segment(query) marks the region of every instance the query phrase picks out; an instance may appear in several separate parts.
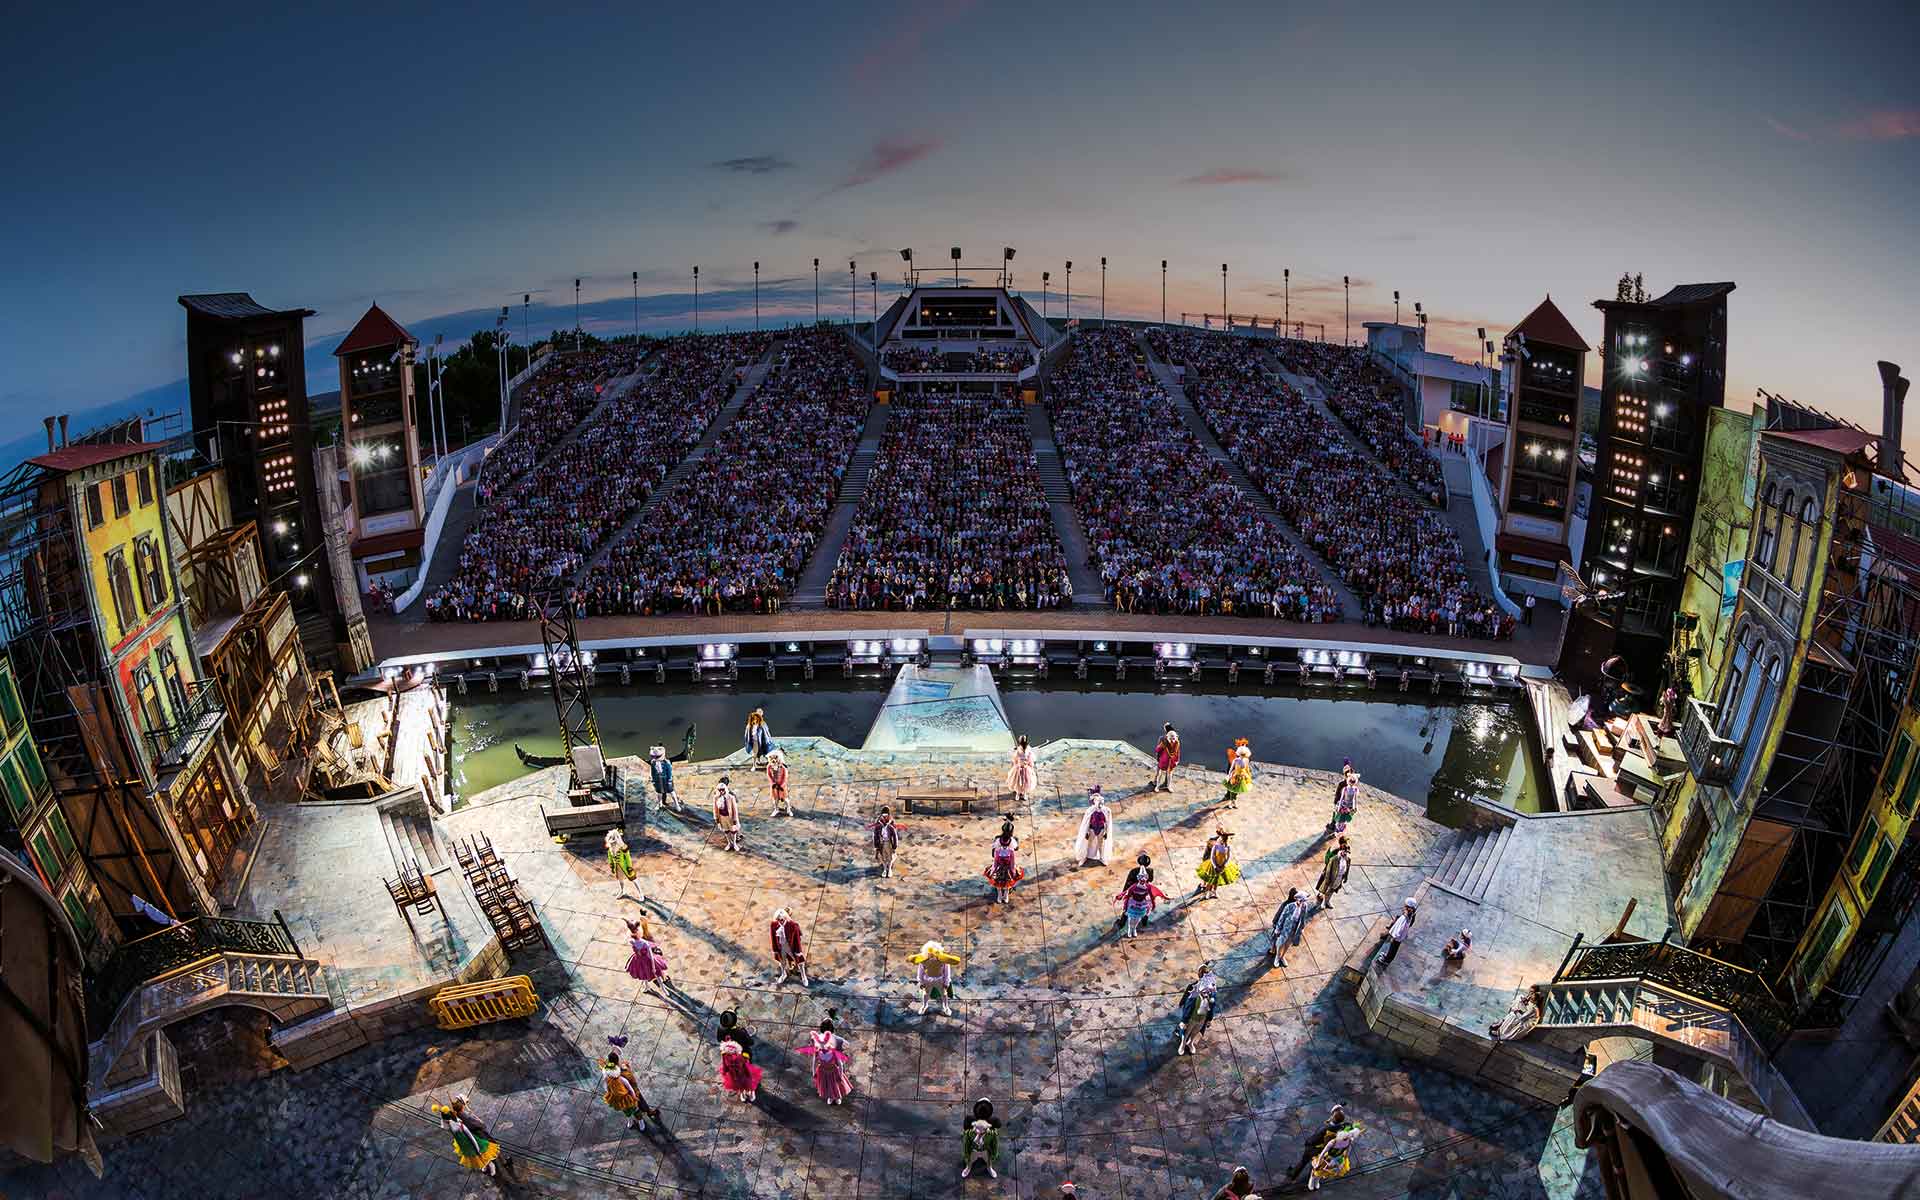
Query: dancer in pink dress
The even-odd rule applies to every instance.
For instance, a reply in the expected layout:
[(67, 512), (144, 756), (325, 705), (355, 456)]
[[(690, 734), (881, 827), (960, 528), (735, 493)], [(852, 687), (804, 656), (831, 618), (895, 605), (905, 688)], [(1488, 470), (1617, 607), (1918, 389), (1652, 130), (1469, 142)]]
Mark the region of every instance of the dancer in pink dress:
[(841, 1104), (852, 1091), (851, 1081), (846, 1068), (850, 1061), (846, 1041), (834, 1032), (833, 1010), (829, 1010), (829, 1015), (810, 1036), (809, 1043), (796, 1048), (798, 1052), (812, 1057), (814, 1061), (813, 1081), (817, 1092), (829, 1104)]
[(752, 1063), (738, 1042), (729, 1039), (722, 1042), (720, 1046), (721, 1057), (719, 1075), (719, 1080), (727, 1092), (743, 1102), (750, 1102), (756, 1099), (757, 1089), (763, 1077), (763, 1070)]
[(629, 941), (632, 953), (626, 968), (628, 974), (645, 985), (645, 989), (659, 994), (661, 983), (669, 983), (667, 961), (661, 947), (651, 939), (649, 924), (644, 919), (640, 921), (627, 920), (626, 924), (630, 934)]

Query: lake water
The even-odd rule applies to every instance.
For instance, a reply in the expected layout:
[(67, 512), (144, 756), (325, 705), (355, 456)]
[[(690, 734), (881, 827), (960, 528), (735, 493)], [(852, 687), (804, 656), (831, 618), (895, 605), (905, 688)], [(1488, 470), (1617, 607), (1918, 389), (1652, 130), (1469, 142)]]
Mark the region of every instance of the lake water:
[[(1427, 804), (1431, 818), (1458, 825), (1464, 797), (1475, 796), (1527, 813), (1540, 810), (1539, 753), (1526, 703), (1492, 696), (1432, 698), (1348, 689), (1158, 685), (1147, 681), (1017, 681), (1002, 687), (1001, 696), (1013, 729), (1038, 744), (1061, 737), (1120, 739), (1151, 752), (1165, 721), (1181, 732), (1186, 762), (1220, 769), (1235, 738), (1249, 737), (1257, 760), (1334, 771), (1350, 755), (1368, 784)], [(644, 754), (653, 743), (678, 753), (689, 724), (697, 728), (696, 757), (718, 757), (738, 747), (745, 713), (763, 707), (774, 735), (819, 735), (856, 748), (864, 739), (888, 691), (878, 680), (750, 681), (595, 689), (594, 704), (601, 739), (611, 755)], [(549, 692), (502, 692), (452, 698), (453, 791), (471, 796), (526, 773), (512, 748), (517, 744), (536, 756), (560, 754), (557, 720)]]

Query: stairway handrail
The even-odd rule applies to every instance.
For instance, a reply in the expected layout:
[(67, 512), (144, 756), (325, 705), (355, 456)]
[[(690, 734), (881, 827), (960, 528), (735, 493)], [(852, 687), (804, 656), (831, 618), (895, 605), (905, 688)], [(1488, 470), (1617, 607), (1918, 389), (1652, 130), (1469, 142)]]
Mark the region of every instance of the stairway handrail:
[(300, 951), (283, 918), (276, 910), (274, 921), (266, 922), (199, 915), (122, 944), (92, 980), (89, 990), (90, 1021), (105, 1034), (126, 999), (147, 982), (173, 973), (224, 952), (300, 957)]

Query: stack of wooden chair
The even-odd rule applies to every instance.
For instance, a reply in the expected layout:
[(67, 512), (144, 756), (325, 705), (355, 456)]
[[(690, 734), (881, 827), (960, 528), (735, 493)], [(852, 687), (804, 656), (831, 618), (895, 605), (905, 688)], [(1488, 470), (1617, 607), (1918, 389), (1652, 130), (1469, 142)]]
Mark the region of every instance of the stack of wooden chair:
[(485, 834), (475, 833), (472, 839), (454, 839), (456, 859), (481, 909), (506, 949), (518, 949), (536, 944), (547, 945), (546, 935), (533, 904), (522, 895), (517, 882), (509, 874)]

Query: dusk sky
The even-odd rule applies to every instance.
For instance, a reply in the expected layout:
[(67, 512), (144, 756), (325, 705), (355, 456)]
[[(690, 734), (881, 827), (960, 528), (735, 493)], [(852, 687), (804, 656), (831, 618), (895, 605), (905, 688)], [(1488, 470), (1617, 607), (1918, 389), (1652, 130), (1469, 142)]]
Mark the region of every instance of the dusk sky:
[(1392, 316), (1392, 289), (1435, 313), (1433, 346), (1469, 357), (1476, 324), (1501, 333), (1549, 292), (1591, 341), (1619, 273), (1639, 269), (1655, 293), (1677, 282), (1733, 279), (1730, 402), (1744, 406), (1759, 385), (1872, 425), (1878, 421), (1877, 357), (1920, 368), (1909, 287), (1920, 265), (1920, 91), (1913, 6), (1683, 5), (1035, 5), (987, 2), (930, 6), (637, 5), (616, 12), (483, 4), (433, 17), (383, 5), (360, 10), (132, 8), (109, 16), (30, 6), (10, 13), (5, 127), (7, 288), (0, 302), (0, 441), (30, 431), (44, 414), (114, 404), (185, 375), (183, 292), (247, 290), (269, 305), (317, 308), (310, 336), (337, 335), (375, 298), (420, 337), (465, 338), (490, 309), (536, 289), (535, 330), (571, 323), (572, 278), (583, 275), (596, 330), (631, 328), (630, 271), (639, 270), (647, 329), (688, 325), (690, 267), (701, 264), (704, 323), (751, 323), (751, 262), (762, 261), (763, 321), (812, 316), (812, 257), (820, 257), (826, 312), (847, 312), (847, 260), (881, 275), (883, 305), (908, 245), (933, 266), (957, 243), (981, 264), (1016, 246), (1015, 285), (1038, 303), (1041, 270), (1053, 270), (1053, 313), (1072, 258), (1075, 314), (1097, 313), (1100, 254), (1109, 256), (1108, 312), (1157, 317), (1160, 258), (1170, 259), (1169, 309), (1218, 312), (1224, 260), (1234, 312), (1279, 316), (1282, 268), (1293, 270), (1293, 312), (1341, 337), (1340, 275), (1353, 276), (1353, 322)]

